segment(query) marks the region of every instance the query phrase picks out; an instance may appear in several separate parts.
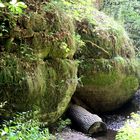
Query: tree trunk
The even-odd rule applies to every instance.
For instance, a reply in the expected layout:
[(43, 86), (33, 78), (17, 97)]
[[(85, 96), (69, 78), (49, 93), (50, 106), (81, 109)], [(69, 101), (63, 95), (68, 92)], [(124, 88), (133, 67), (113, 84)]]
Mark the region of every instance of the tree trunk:
[(68, 115), (72, 121), (78, 128), (79, 129), (83, 132), (89, 134), (93, 135), (94, 134), (101, 133), (105, 133), (107, 130), (106, 124), (104, 123), (100, 117), (94, 114), (92, 114), (85, 109), (80, 106), (76, 105), (70, 105), (69, 109), (68, 110)]

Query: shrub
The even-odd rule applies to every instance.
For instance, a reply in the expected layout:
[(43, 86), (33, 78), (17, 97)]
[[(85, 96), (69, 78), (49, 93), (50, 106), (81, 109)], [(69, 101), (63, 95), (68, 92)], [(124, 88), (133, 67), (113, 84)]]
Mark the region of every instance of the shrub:
[(140, 115), (138, 114), (132, 113), (130, 118), (126, 121), (125, 125), (121, 128), (116, 136), (116, 140), (140, 140)]
[(135, 47), (136, 45), (135, 51), (136, 49), (136, 54), (139, 58), (140, 56), (140, 51), (139, 53), (140, 47), (140, 31), (139, 33), (140, 27), (140, 11), (139, 9), (140, 5), (140, 1), (138, 0), (103, 0), (103, 5), (102, 3), (101, 10), (103, 11), (107, 14), (113, 17), (118, 21), (124, 24), (125, 28), (129, 35), (129, 37), (133, 40)]
[[(7, 121), (3, 124), (1, 129), (0, 130), (0, 136), (2, 140), (8, 140), (6, 139), (11, 140), (46, 140), (55, 139), (54, 136), (53, 136), (50, 134), (48, 129), (46, 128), (42, 128), (41, 130), (40, 125), (40, 124), (38, 120), (36, 119), (29, 119), (29, 117), (26, 116), (30, 114), (26, 112), (27, 113), (18, 114), (13, 120)], [(26, 119), (28, 118), (28, 120)]]

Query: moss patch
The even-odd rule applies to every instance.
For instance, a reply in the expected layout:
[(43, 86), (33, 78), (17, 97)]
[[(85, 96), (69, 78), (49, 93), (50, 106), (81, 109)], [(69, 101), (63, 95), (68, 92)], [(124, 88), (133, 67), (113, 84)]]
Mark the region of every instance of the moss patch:
[(135, 65), (132, 60), (128, 60), (121, 58), (115, 58), (110, 60), (106, 59), (87, 59), (85, 60), (80, 64), (78, 74), (82, 76), (81, 78), (82, 86), (77, 87), (77, 91), (75, 95), (78, 99), (82, 100), (87, 106), (98, 112), (110, 111), (119, 107), (125, 102), (133, 96), (139, 85), (138, 79), (135, 74), (136, 69)]
[(60, 117), (65, 110), (76, 88), (77, 82), (77, 76), (76, 78), (77, 72), (77, 62), (69, 60), (65, 60), (57, 59), (56, 60), (48, 61), (45, 63), (45, 67), (47, 68), (44, 69), (46, 74), (46, 88), (47, 86), (46, 92), (42, 97), (41, 102), (40, 102), (42, 107), (41, 110), (43, 116), (41, 117), (43, 121), (46, 120), (51, 120), (48, 122), (53, 122)]
[(2, 110), (0, 108), (0, 115), (5, 116), (10, 116), (17, 111), (21, 112), (24, 111), (30, 111), (28, 110), (38, 111), (38, 116), (41, 121), (49, 123), (49, 124), (55, 121), (62, 115), (66, 108), (76, 88), (77, 82), (77, 62), (72, 60), (67, 60), (57, 59), (44, 62), (42, 60), (38, 61), (33, 61), (31, 62), (23, 60), (12, 54), (1, 54), (0, 67), (1, 71), (0, 72), (0, 100), (1, 103), (7, 102), (6, 103)]
[[(43, 58), (43, 59), (47, 57), (52, 58), (72, 58), (75, 52), (77, 47), (75, 44), (75, 36), (73, 20), (67, 15), (59, 8), (58, 8), (56, 4), (52, 4), (51, 2), (41, 2), (40, 1), (38, 5), (37, 6), (34, 2), (29, 3), (28, 8), (25, 15), (22, 16), (15, 21), (15, 26), (9, 29), (9, 33), (5, 36), (2, 38), (0, 38), (2, 41), (4, 46), (6, 51), (20, 53), (18, 54), (22, 55), (21, 50), (21, 48), (25, 47), (25, 46), (29, 48), (36, 57)], [(2, 17), (1, 21), (4, 22), (4, 17)], [(33, 9), (33, 5), (35, 6), (36, 10)]]
[(135, 53), (133, 47), (133, 46), (126, 32), (125, 32), (123, 27), (116, 22), (111, 18), (107, 16), (103, 13), (96, 10), (94, 10), (93, 15), (93, 20), (96, 22), (91, 22), (87, 19), (83, 19), (82, 21), (78, 22), (76, 27), (77, 31), (81, 36), (82, 40), (84, 41), (86, 45), (78, 53), (78, 57), (85, 56), (86, 60), (88, 58), (96, 58), (94, 59), (103, 58), (110, 59), (119, 55), (127, 58), (134, 57)]

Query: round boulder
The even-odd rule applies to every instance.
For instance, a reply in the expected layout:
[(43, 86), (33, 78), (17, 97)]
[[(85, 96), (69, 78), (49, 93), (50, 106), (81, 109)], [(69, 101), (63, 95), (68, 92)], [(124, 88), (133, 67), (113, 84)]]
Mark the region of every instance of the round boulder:
[(115, 109), (119, 107), (131, 98), (134, 94), (138, 87), (138, 79), (136, 75), (136, 70), (137, 64), (135, 58), (135, 53), (134, 48), (126, 33), (123, 28), (112, 19), (107, 16), (101, 12), (95, 10), (93, 16), (93, 21), (86, 19), (77, 22), (77, 32), (81, 35), (81, 39), (85, 42), (85, 46), (79, 49), (76, 54), (75, 57), (81, 61), (80, 66), (79, 64), (78, 74), (82, 84), (77, 87), (77, 90), (74, 96), (79, 100), (80, 100), (88, 107), (92, 109), (97, 112), (101, 112), (110, 111)]
[[(68, 58), (72, 59), (75, 52), (76, 51), (75, 38), (74, 26), (72, 18), (62, 11), (57, 5), (50, 2), (40, 2), (37, 4), (32, 2), (28, 2), (30, 3), (27, 3), (28, 7), (24, 15), (22, 15), (15, 20), (14, 18), (13, 20), (15, 25), (13, 27), (9, 26), (7, 28), (9, 32), (5, 34), (1, 40), (0, 40), (6, 48), (6, 51), (20, 53), (25, 54), (27, 50), (27, 52), (32, 51), (32, 52), (36, 57), (44, 59), (45, 58)], [(10, 21), (6, 20), (5, 21), (5, 16), (2, 15), (1, 18), (5, 25), (10, 24)]]
[(81, 77), (82, 85), (77, 87), (77, 90), (75, 94), (75, 97), (79, 99), (85, 103), (86, 105), (92, 109), (97, 112), (101, 112), (110, 111), (115, 109), (119, 107), (133, 96), (138, 87), (139, 83), (137, 78), (135, 75), (135, 66), (132, 61), (123, 59), (124, 58), (119, 58), (115, 58), (111, 60), (103, 59), (88, 59), (83, 61), (79, 67), (79, 74)]
[(19, 58), (13, 54), (1, 54), (0, 59), (1, 57), (0, 64), (0, 92), (1, 98), (0, 96), (0, 101), (3, 106), (0, 109), (0, 116), (6, 117), (11, 116), (16, 112), (33, 111), (37, 112), (37, 116), (40, 120), (49, 124), (55, 122), (64, 112), (76, 88), (77, 84), (77, 62), (72, 60), (62, 59), (57, 59), (48, 61), (46, 60), (45, 62), (41, 60), (39, 61), (26, 61), (23, 59)]

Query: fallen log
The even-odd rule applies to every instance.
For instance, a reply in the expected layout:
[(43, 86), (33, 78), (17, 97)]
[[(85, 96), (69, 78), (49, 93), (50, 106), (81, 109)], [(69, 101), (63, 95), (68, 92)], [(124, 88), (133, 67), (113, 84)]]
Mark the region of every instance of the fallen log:
[(87, 111), (87, 110), (80, 106), (71, 104), (69, 108), (68, 109), (68, 116), (71, 120), (73, 124), (74, 123), (75, 126), (76, 124), (76, 127), (84, 133), (86, 133), (92, 135), (100, 133), (104, 133), (107, 132), (107, 127), (105, 123), (104, 123), (100, 117)]

